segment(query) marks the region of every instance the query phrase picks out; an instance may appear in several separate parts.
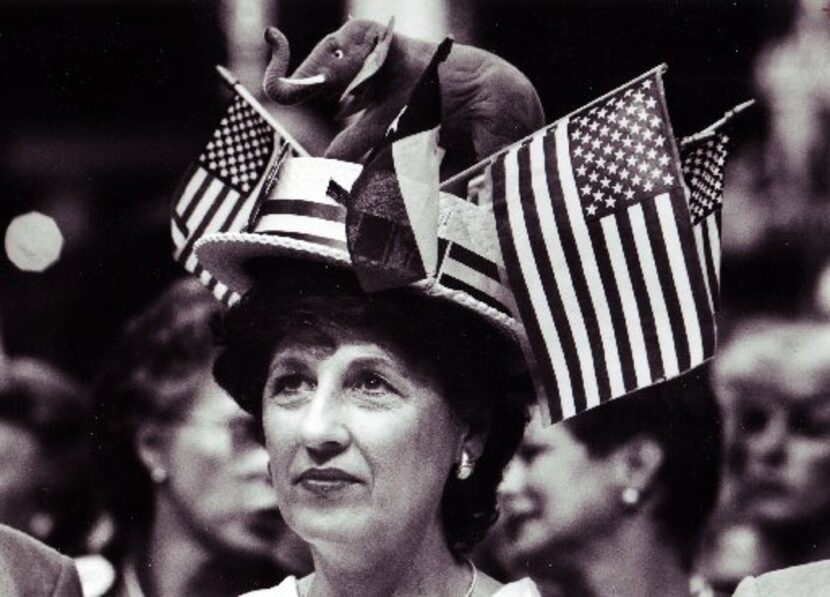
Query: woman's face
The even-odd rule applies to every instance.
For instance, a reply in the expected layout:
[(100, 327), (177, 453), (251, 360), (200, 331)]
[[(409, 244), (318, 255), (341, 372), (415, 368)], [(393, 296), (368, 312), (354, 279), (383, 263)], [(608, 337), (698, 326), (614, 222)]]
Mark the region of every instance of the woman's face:
[(443, 490), (452, 465), (459, 458), (463, 429), (454, 420), (435, 379), (418, 364), (410, 361), (396, 346), (369, 332), (334, 330), (314, 339), (289, 338), (279, 346), (273, 356), (263, 398), (263, 422), (273, 481), (281, 511), (292, 528), (309, 543), (342, 542), (378, 547), (393, 538), (410, 537), (440, 524), (439, 508)]
[(830, 515), (830, 389), (822, 384), (800, 384), (800, 388), (771, 387), (747, 381), (739, 390), (729, 409), (732, 416), (735, 457), (734, 470), (736, 475), (738, 504), (742, 511), (758, 521), (775, 524), (822, 519)]
[(168, 479), (163, 488), (178, 505), (192, 531), (200, 536), (204, 542), (232, 556), (275, 560), (287, 570), (296, 570), (294, 559), (306, 557), (299, 541), (286, 527), (279, 514), (267, 476), (267, 453), (256, 440), (256, 427), (252, 418), (241, 410), (220, 387), (208, 378), (196, 396), (187, 418), (173, 423), (164, 455)]
[(616, 505), (619, 499), (619, 490), (614, 481), (610, 459), (592, 458), (587, 449), (561, 424), (546, 427), (537, 414), (528, 426), (523, 442), (507, 469), (500, 491), (505, 518), (506, 532), (511, 543), (509, 549), (518, 561), (525, 562), (541, 559), (548, 561), (553, 551), (582, 543), (603, 532), (620, 515)]

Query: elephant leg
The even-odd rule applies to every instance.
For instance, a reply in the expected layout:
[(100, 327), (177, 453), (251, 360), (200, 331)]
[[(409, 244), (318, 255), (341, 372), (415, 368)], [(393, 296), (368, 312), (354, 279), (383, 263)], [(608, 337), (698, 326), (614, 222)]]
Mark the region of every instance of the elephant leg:
[(350, 161), (359, 162), (383, 139), (389, 126), (399, 113), (404, 102), (395, 98), (384, 105), (364, 112), (357, 120), (343, 130), (333, 139), (325, 153), (325, 157)]
[(340, 132), (332, 141), (324, 153), (324, 157), (355, 162), (360, 162), (371, 151), (374, 146), (382, 137), (382, 133), (378, 134), (374, 131), (365, 130), (359, 121)]
[(514, 143), (526, 135), (518, 132), (495, 131), (482, 127), (478, 127), (472, 132), (473, 144), (477, 161), (487, 158)]

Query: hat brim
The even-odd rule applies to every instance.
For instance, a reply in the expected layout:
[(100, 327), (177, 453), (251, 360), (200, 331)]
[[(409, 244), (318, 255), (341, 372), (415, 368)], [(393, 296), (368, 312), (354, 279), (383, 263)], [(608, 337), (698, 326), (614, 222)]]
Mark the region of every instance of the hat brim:
[(254, 283), (244, 265), (252, 259), (264, 257), (288, 257), (309, 260), (349, 268), (351, 264), (350, 256), (346, 250), (297, 239), (253, 233), (217, 233), (202, 238), (195, 244), (195, 250), (198, 261), (211, 275), (220, 280), (236, 293), (243, 296)]
[[(325, 246), (312, 242), (282, 236), (257, 233), (215, 233), (200, 239), (194, 247), (198, 261), (211, 275), (220, 280), (239, 295), (244, 295), (254, 283), (244, 265), (251, 259), (273, 257), (286, 257), (301, 260), (307, 260), (351, 269), (351, 259), (347, 250)], [(523, 330), (517, 320), (461, 291), (445, 287), (432, 278), (410, 285), (413, 291), (459, 304), (478, 313), (516, 341), (523, 337)]]

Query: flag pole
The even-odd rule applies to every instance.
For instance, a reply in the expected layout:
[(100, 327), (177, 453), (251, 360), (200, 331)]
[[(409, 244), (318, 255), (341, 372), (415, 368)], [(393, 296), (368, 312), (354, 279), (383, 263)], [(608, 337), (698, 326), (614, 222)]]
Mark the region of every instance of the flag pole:
[(543, 131), (548, 131), (552, 129), (562, 120), (569, 117), (577, 112), (588, 108), (606, 99), (625, 87), (636, 83), (656, 73), (663, 75), (668, 70), (668, 66), (664, 63), (655, 67), (635, 78), (620, 85), (612, 90), (584, 105), (570, 112), (565, 116), (558, 119), (552, 123), (530, 134), (471, 166), (441, 183), (441, 189), (444, 190), (466, 178), (470, 178), (479, 170), (481, 170), (501, 156), (536, 136)]
[(256, 99), (227, 68), (217, 64), (215, 67), (218, 73), (227, 85), (245, 99), (257, 113), (285, 139), (285, 141), (294, 147), (299, 155), (303, 157), (309, 157), (310, 155), (293, 137), (285, 128), (276, 121), (273, 117)]
[(695, 143), (710, 137), (721, 127), (738, 115), (754, 105), (756, 102), (753, 98), (734, 107), (726, 112), (722, 118), (697, 133), (684, 137), (680, 142), (680, 146), (684, 147), (690, 144)]

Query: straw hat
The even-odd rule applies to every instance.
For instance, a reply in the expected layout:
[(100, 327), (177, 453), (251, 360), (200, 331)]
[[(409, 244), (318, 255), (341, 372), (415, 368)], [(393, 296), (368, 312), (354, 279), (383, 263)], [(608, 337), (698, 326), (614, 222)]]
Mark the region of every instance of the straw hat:
[[(362, 165), (324, 158), (298, 157), (286, 160), (279, 173), (279, 180), (260, 205), (246, 231), (209, 234), (199, 240), (194, 247), (198, 261), (211, 275), (242, 296), (253, 282), (243, 266), (251, 258), (275, 256), (308, 260), (351, 268), (345, 225), (346, 209), (331, 191), (332, 187), (348, 191), (361, 172)], [(456, 303), (479, 314), (498, 328), (520, 341), (523, 333), (512, 293), (507, 284), (494, 215), (489, 206), (481, 206), (447, 193), (441, 193), (438, 231), (439, 257), (437, 271), (426, 279), (409, 285), (414, 291)]]

